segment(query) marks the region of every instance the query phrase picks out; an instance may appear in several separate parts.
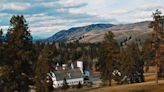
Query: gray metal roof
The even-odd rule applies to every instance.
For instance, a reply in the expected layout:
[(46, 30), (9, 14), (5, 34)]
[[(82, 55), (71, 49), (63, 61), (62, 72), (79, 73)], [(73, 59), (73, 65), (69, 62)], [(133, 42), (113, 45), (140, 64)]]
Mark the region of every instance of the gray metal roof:
[(76, 69), (69, 69), (63, 70), (63, 69), (55, 71), (54, 72), (54, 73), (56, 77), (56, 79), (57, 81), (62, 80), (65, 78), (68, 80), (69, 79), (83, 78), (83, 75), (79, 68), (74, 68)]

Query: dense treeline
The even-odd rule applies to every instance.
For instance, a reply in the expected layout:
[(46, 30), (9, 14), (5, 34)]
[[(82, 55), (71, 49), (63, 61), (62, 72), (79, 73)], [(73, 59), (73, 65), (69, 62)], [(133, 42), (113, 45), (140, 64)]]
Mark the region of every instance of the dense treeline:
[(114, 38), (114, 34), (111, 32), (106, 33), (103, 42), (99, 43), (80, 43), (77, 41), (70, 43), (63, 42), (57, 43), (53, 43), (33, 42), (32, 37), (28, 28), (28, 24), (23, 16), (13, 16), (10, 21), (10, 26), (8, 30), (6, 35), (4, 35), (2, 30), (0, 30), (0, 90), (3, 92), (11, 92), (15, 90), (19, 92), (28, 92), (30, 85), (35, 86), (38, 92), (48, 92), (51, 88), (51, 82), (47, 83), (47, 73), (57, 65), (57, 62), (60, 66), (63, 64), (69, 64), (78, 60), (84, 61), (84, 64), (88, 69), (100, 71), (101, 75), (101, 78), (105, 84), (111, 85), (112, 79), (116, 81), (121, 84), (125, 82), (135, 83), (136, 82), (144, 82), (144, 77), (143, 75), (144, 71), (142, 67), (151, 65), (155, 58), (155, 52), (152, 48), (152, 38), (146, 40), (141, 50), (138, 43), (130, 43), (124, 46), (124, 45), (119, 46), (117, 42)]
[[(140, 51), (137, 43), (131, 43), (125, 46), (121, 47), (118, 46), (118, 44), (114, 38), (114, 34), (111, 32), (109, 32), (105, 34), (104, 40), (101, 45), (100, 50), (99, 60), (97, 65), (101, 73), (101, 77), (104, 82), (104, 85), (109, 84), (107, 85), (111, 86), (112, 79), (116, 80), (117, 82), (123, 84), (121, 83), (128, 82), (132, 83), (139, 82), (144, 82), (144, 78), (143, 74), (144, 72), (143, 68), (144, 66), (144, 62), (142, 56), (141, 51)], [(107, 82), (108, 80), (108, 84)]]

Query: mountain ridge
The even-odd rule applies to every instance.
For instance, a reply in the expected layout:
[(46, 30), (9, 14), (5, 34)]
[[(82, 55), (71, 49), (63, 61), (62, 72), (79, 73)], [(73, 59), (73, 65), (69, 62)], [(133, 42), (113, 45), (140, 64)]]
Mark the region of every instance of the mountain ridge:
[(112, 24), (92, 24), (90, 25), (78, 27), (74, 27), (67, 30), (62, 30), (56, 33), (47, 39), (45, 40), (49, 42), (54, 42), (63, 41), (67, 40), (76, 36), (79, 35), (79, 36), (82, 35), (87, 32), (98, 29), (101, 30), (99, 29), (109, 28), (113, 26), (116, 26)]
[(148, 28), (150, 21), (144, 21), (140, 22), (125, 24), (116, 25), (112, 24), (93, 24), (85, 26), (79, 27), (74, 27), (67, 30), (64, 30), (60, 31), (47, 39), (44, 41), (51, 42), (60, 42), (64, 41), (69, 42), (77, 41), (78, 40), (80, 42), (92, 42), (90, 43), (101, 42), (103, 40), (104, 34), (108, 31), (112, 31), (115, 35), (116, 36), (115, 38), (120, 41), (125, 40), (127, 37), (132, 36), (134, 41), (136, 39), (137, 39), (141, 36), (139, 35), (144, 35), (146, 39), (148, 34), (149, 35), (152, 30), (153, 29)]

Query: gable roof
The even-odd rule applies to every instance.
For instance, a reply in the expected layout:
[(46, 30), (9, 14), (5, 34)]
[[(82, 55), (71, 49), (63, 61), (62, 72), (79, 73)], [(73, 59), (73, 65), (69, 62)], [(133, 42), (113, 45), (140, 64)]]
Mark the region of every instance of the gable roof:
[(63, 69), (52, 72), (56, 75), (55, 76), (57, 81), (63, 80), (65, 77), (67, 80), (70, 79), (83, 78), (83, 75), (79, 68), (74, 68), (76, 69), (69, 69), (63, 70)]

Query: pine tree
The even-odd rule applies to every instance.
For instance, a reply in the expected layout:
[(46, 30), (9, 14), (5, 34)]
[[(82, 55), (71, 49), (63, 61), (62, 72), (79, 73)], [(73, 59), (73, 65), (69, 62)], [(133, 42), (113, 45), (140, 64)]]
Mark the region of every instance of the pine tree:
[(144, 82), (144, 75), (143, 77), (144, 70), (143, 72), (144, 63), (142, 58), (141, 53), (137, 44), (133, 43), (129, 44), (128, 43), (127, 47), (122, 50), (120, 55), (121, 69), (120, 68), (122, 75), (122, 77), (126, 76), (130, 78), (130, 82), (132, 83), (137, 82)]
[(1, 28), (0, 31), (0, 47), (2, 42), (2, 36), (3, 38), (2, 34), (3, 36), (3, 32)]
[(3, 32), (1, 28), (0, 33), (0, 53), (1, 51), (0, 56), (0, 62), (1, 60), (0, 64), (0, 66), (3, 61), (2, 62), (3, 55), (2, 57), (3, 53), (3, 49), (4, 49), (2, 42), (3, 42), (2, 36), (3, 38), (2, 34), (3, 36)]
[(82, 88), (82, 85), (80, 81), (77, 86), (77, 88)]
[[(152, 27), (154, 31), (153, 34), (153, 42), (152, 46), (153, 44), (153, 48), (155, 51), (155, 58), (154, 62), (155, 60), (156, 72), (156, 84), (158, 84), (158, 74), (159, 70), (158, 72), (158, 67), (163, 70), (163, 74), (164, 72), (164, 57), (163, 59), (164, 55), (163, 57), (164, 49), (164, 43), (163, 45), (164, 41), (164, 15), (163, 17), (162, 12), (157, 9), (155, 12), (154, 14), (153, 12), (153, 20), (150, 24), (149, 26), (151, 29)], [(164, 74), (163, 75), (164, 77)]]
[(108, 81), (108, 85), (111, 86), (112, 74), (112, 73), (115, 68), (115, 63), (117, 62), (118, 58), (119, 51), (119, 47), (115, 39), (114, 40), (114, 35), (113, 33), (109, 31), (109, 32), (105, 34), (104, 41), (103, 41), (101, 46), (100, 48), (100, 52), (99, 52), (100, 54), (98, 64), (99, 71), (101, 72), (101, 77), (104, 82), (107, 81)]
[(69, 87), (69, 86), (67, 82), (66, 78), (63, 79), (63, 84), (62, 88), (64, 89), (68, 89)]
[(5, 51), (4, 56), (6, 56), (4, 62), (5, 60), (6, 65), (10, 67), (11, 68), (9, 73), (6, 77), (6, 81), (4, 85), (5, 88), (7, 85), (11, 85), (7, 88), (10, 89), (10, 87), (12, 91), (16, 90), (20, 92), (27, 92), (28, 90), (29, 80), (29, 76), (33, 75), (32, 74), (32, 67), (31, 69), (32, 63), (31, 56), (33, 56), (32, 53), (32, 38), (28, 29), (28, 25), (27, 25), (26, 21), (23, 16), (19, 16), (13, 16), (10, 21), (10, 26), (9, 28), (6, 36), (7, 40), (7, 44), (5, 48)]
[(28, 73), (29, 70), (24, 67), (27, 64), (27, 66), (29, 66), (28, 64), (31, 64), (31, 59), (30, 61), (32, 54), (32, 36), (30, 34), (30, 30), (29, 32), (28, 26), (26, 22), (26, 21), (23, 16), (13, 16), (10, 21), (10, 26), (7, 33), (6, 38), (7, 36), (8, 47), (8, 51), (9, 51), (11, 55), (10, 54), (9, 58), (15, 61), (8, 62), (12, 65), (17, 62), (18, 63), (20, 63), (20, 67), (22, 68), (23, 72)]
[(149, 65), (150, 67), (153, 63), (153, 61), (155, 56), (154, 52), (155, 53), (153, 49), (152, 48), (152, 37), (147, 39), (146, 39), (143, 45), (142, 50), (142, 56), (146, 67), (146, 71), (150, 70), (149, 69)]
[(45, 45), (43, 49), (41, 51), (39, 55), (35, 70), (35, 79), (36, 91), (39, 92), (48, 92), (48, 83), (46, 82), (47, 78), (46, 80), (47, 77), (47, 74), (50, 70), (50, 63), (49, 65), (50, 61), (50, 51), (49, 47)]

